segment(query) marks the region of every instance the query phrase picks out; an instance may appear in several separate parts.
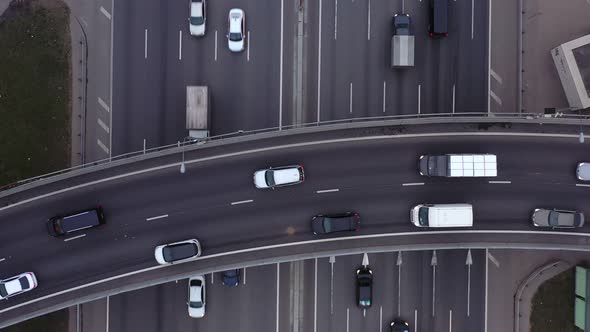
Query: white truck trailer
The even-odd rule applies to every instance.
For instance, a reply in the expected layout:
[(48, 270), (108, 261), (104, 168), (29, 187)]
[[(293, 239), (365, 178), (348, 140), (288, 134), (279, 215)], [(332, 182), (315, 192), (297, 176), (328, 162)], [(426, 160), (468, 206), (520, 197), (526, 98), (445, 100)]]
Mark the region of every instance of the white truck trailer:
[(209, 137), (209, 120), (210, 116), (209, 111), (209, 95), (207, 86), (187, 86), (186, 93), (186, 128), (188, 131), (188, 136), (195, 139), (201, 139)]
[(391, 68), (405, 68), (414, 66), (414, 37), (411, 33), (410, 28), (410, 24), (411, 20), (409, 14), (395, 14), (393, 19), (394, 31), (391, 42)]
[(497, 177), (497, 166), (496, 155), (490, 154), (446, 154), (444, 155), (424, 155), (419, 158), (419, 170), (421, 175), (428, 176), (457, 177)]

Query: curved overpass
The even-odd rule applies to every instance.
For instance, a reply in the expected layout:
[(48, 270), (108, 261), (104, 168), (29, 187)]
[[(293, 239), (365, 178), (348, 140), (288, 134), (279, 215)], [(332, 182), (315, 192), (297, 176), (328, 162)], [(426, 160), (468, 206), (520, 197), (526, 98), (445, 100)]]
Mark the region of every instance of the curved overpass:
[[(25, 191), (3, 198), (0, 213), (2, 232), (2, 273), (6, 276), (30, 270), (37, 273), (41, 285), (36, 290), (2, 303), (0, 315), (4, 325), (78, 301), (187, 275), (192, 271), (211, 271), (231, 266), (331, 254), (339, 252), (460, 247), (514, 247), (586, 250), (590, 238), (585, 227), (575, 232), (538, 232), (529, 222), (531, 210), (538, 206), (585, 209), (589, 187), (576, 186), (575, 164), (588, 157), (587, 148), (577, 142), (576, 135), (496, 134), (422, 134), (379, 136), (343, 130), (335, 136), (298, 142), (280, 141), (280, 145), (246, 142), (236, 150), (215, 148), (192, 151), (186, 155), (186, 174), (180, 174), (178, 154), (145, 160), (138, 165), (123, 165), (91, 174), (98, 177), (93, 182), (83, 174), (78, 178), (47, 184), (31, 191), (43, 196), (25, 198)], [(425, 153), (445, 153), (449, 152), (482, 152), (498, 154), (498, 177), (492, 180), (510, 183), (490, 183), (488, 179), (438, 179), (421, 177), (416, 170), (418, 156)], [(469, 202), (474, 205), (475, 224), (472, 232), (430, 232), (416, 229), (408, 220), (408, 209), (417, 203)], [(88, 232), (85, 237), (65, 242), (46, 235), (44, 222), (49, 216), (90, 206), (101, 204), (105, 209), (108, 225)], [(363, 216), (363, 226), (358, 238), (307, 242), (315, 239), (309, 229), (309, 218), (318, 213), (356, 210)], [(302, 185), (267, 191), (256, 190), (252, 184), (252, 172), (258, 168), (302, 162), (306, 168), (306, 182)], [(198, 237), (204, 246), (204, 259), (168, 268), (154, 268), (153, 249), (157, 244)], [(54, 296), (52, 294), (89, 283), (94, 284)], [(256, 251), (242, 250), (268, 246)]]

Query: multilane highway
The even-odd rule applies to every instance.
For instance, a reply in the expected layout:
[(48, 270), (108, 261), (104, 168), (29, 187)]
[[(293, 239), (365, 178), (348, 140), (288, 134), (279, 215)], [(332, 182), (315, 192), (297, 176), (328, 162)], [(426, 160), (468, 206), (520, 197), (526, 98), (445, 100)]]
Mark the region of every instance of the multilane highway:
[[(466, 202), (474, 205), (474, 230), (517, 230), (536, 231), (529, 220), (534, 207), (553, 207), (584, 210), (590, 188), (576, 185), (575, 165), (588, 157), (585, 147), (572, 138), (473, 136), (430, 136), (432, 137), (361, 139), (338, 143), (307, 144), (243, 154), (212, 160), (188, 163), (185, 175), (179, 172), (177, 165), (70, 190), (0, 211), (2, 274), (6, 276), (31, 270), (38, 275), (40, 286), (34, 291), (2, 303), (0, 314), (5, 315), (18, 312), (5, 310), (14, 305), (78, 285), (123, 273), (154, 266), (153, 249), (158, 244), (196, 237), (202, 242), (205, 256), (240, 249), (314, 239), (309, 227), (310, 217), (319, 213), (355, 210), (363, 217), (360, 235), (420, 231), (409, 222), (409, 208), (418, 203), (447, 203)], [(498, 157), (499, 177), (492, 179), (442, 179), (421, 177), (417, 171), (417, 161), (420, 154), (449, 152), (495, 153)], [(45, 220), (51, 216), (97, 205), (103, 205), (108, 224), (67, 241), (50, 237), (45, 230)], [(300, 185), (273, 190), (256, 190), (252, 183), (252, 172), (262, 167), (303, 163), (307, 180)], [(587, 243), (587, 238), (555, 236), (546, 243), (568, 243), (575, 246)], [(403, 243), (413, 244), (415, 237), (401, 237), (376, 241), (371, 245)], [(541, 237), (522, 234), (522, 242), (533, 242)], [(510, 236), (494, 236), (496, 243)], [(317, 244), (316, 251), (321, 253), (322, 247)]]

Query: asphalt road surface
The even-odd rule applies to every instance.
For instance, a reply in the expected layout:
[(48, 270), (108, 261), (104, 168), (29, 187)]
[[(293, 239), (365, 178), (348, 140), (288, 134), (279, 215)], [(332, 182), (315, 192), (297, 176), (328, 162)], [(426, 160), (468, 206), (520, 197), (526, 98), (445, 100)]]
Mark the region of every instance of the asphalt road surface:
[[(158, 244), (195, 237), (201, 240), (206, 255), (237, 249), (311, 239), (309, 220), (315, 214), (353, 210), (359, 212), (363, 218), (361, 234), (416, 231), (407, 218), (409, 209), (417, 203), (471, 203), (474, 207), (475, 229), (535, 230), (530, 221), (531, 211), (538, 206), (585, 210), (588, 188), (575, 186), (575, 164), (588, 156), (585, 147), (570, 139), (509, 137), (437, 137), (413, 139), (361, 141), (344, 144), (329, 144), (282, 149), (187, 165), (186, 174), (180, 174), (177, 168), (167, 168), (147, 174), (119, 179), (62, 193), (0, 212), (0, 218), (11, 223), (2, 223), (2, 274), (8, 276), (32, 269), (39, 277), (40, 285), (38, 289), (2, 304), (2, 308), (77, 285), (134, 270), (154, 266), (153, 249)], [(507, 183), (491, 183), (486, 179), (433, 179), (421, 177), (415, 168), (420, 153), (441, 153), (445, 152), (485, 152), (498, 154), (499, 175), (496, 179)], [(53, 238), (47, 234), (44, 223), (51, 216), (90, 207), (101, 203), (106, 212), (107, 224), (99, 229), (93, 229), (66, 240)], [(303, 163), (306, 169), (306, 182), (301, 185), (267, 191), (255, 189), (252, 183), (252, 172), (261, 167)], [(337, 188), (337, 192), (317, 193)], [(248, 200), (252, 202), (231, 205)], [(165, 216), (156, 220), (150, 218)]]

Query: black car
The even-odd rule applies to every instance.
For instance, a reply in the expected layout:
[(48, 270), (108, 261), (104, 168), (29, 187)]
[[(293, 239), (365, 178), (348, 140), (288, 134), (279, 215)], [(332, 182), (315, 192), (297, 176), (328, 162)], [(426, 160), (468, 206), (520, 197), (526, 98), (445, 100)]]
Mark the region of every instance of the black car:
[(345, 212), (347, 213), (324, 215), (318, 215), (312, 218), (312, 229), (314, 234), (328, 234), (336, 232), (354, 231), (358, 231), (360, 228), (360, 214), (353, 212)]
[(71, 213), (67, 215), (56, 216), (49, 219), (46, 224), (49, 234), (56, 237), (98, 226), (105, 224), (105, 216), (102, 207), (98, 206), (98, 207), (82, 211)]
[(356, 270), (357, 298), (357, 302), (358, 306), (364, 309), (371, 307), (372, 303), (372, 270), (368, 267), (362, 267)]
[(240, 279), (240, 270), (238, 269), (231, 269), (233, 270), (228, 270), (223, 272), (223, 282), (222, 280), (223, 285), (230, 287), (235, 287), (239, 285)]
[(395, 318), (390, 324), (390, 332), (409, 332), (409, 323), (399, 318)]

